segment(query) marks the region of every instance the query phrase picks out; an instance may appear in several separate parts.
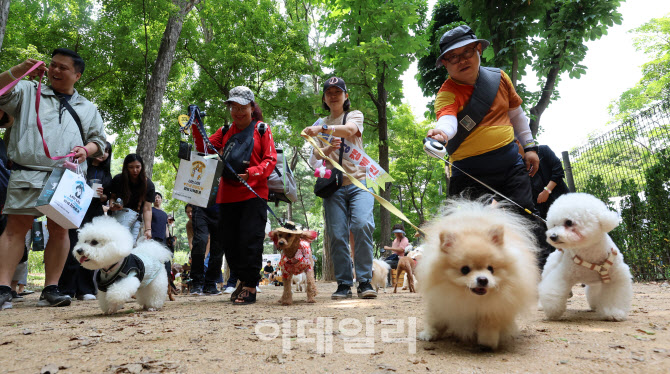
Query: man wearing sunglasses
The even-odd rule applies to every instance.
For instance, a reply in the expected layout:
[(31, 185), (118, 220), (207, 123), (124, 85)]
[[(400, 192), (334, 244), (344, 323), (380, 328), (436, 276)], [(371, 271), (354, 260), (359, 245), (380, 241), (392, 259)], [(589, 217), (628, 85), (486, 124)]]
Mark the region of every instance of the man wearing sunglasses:
[[(462, 25), (446, 32), (440, 40), (441, 53), (436, 62), (436, 67), (445, 66), (449, 77), (440, 88), (435, 101), (435, 109), (438, 121), (434, 128), (428, 131), (427, 136), (447, 143), (447, 148), (451, 161), (455, 166), (479, 179), (526, 208), (534, 210), (529, 175), (534, 175), (538, 169), (537, 144), (533, 138), (526, 116), (521, 108), (522, 100), (516, 92), (509, 77), (502, 70), (479, 67), (482, 53), (490, 44), (487, 40), (479, 39), (468, 26)], [(453, 167), (449, 185), (449, 196), (458, 195), (466, 189), (470, 190), (470, 196), (474, 198), (491, 192), (483, 186)], [(526, 151), (526, 162), (518, 154), (518, 149), (514, 141), (516, 135)], [(469, 104), (472, 97), (479, 99), (489, 97), (489, 103), (477, 106)], [(473, 95), (475, 89), (480, 90)]]

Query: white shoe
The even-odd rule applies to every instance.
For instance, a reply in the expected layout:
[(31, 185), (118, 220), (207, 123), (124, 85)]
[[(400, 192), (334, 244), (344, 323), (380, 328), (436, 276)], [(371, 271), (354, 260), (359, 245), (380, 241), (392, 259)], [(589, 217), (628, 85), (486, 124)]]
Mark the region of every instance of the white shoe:
[(81, 295), (79, 299), (85, 301), (90, 301), (95, 300), (97, 299), (95, 295), (91, 294), (84, 294), (82, 297)]
[(0, 306), (0, 310), (8, 309), (12, 309), (13, 307), (13, 306), (12, 302), (8, 301), (6, 302), (5, 302)]
[(256, 289), (257, 293), (261, 293), (262, 292), (259, 286), (256, 286)]
[(222, 292), (225, 294), (231, 294), (235, 291), (235, 287), (228, 287)]

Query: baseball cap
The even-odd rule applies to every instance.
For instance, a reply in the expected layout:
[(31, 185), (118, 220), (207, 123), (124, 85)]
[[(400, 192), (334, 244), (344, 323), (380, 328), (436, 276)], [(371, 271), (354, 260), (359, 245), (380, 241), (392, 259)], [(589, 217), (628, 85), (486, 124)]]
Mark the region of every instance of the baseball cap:
[(226, 103), (235, 102), (241, 105), (246, 105), (254, 101), (254, 95), (252, 91), (248, 87), (242, 86), (237, 86), (231, 89), (229, 93), (229, 97), (226, 101)]
[(346, 85), (344, 80), (342, 78), (336, 77), (332, 77), (330, 78), (324, 82), (323, 91), (325, 94), (325, 91), (329, 88), (334, 86), (337, 87), (346, 93), (347, 91)]
[(438, 68), (442, 65), (441, 61), (445, 54), (450, 51), (478, 41), (482, 46), (482, 51), (490, 45), (490, 42), (484, 39), (478, 39), (477, 37), (468, 25), (461, 25), (444, 33), (440, 40), (440, 45), (441, 55), (437, 58), (435, 66)]

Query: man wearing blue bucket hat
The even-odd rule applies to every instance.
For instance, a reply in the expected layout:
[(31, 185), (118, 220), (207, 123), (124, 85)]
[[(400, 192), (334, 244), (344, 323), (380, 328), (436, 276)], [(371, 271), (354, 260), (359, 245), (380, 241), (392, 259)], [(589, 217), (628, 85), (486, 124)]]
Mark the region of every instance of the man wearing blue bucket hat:
[[(506, 73), (500, 69), (481, 67), (481, 54), (490, 44), (487, 40), (479, 39), (468, 26), (462, 25), (445, 32), (440, 41), (440, 55), (436, 62), (436, 67), (445, 66), (449, 76), (438, 92), (435, 102), (435, 110), (438, 121), (434, 128), (428, 131), (427, 136), (447, 143), (447, 151), (453, 165), (489, 185), (525, 208), (534, 210), (529, 175), (535, 175), (539, 166), (536, 142), (529, 127), (528, 120), (521, 107), (522, 101)], [(470, 196), (475, 197), (490, 193), (486, 188), (454, 167), (449, 184), (449, 195), (458, 195), (467, 189), (471, 192)], [(516, 135), (526, 151), (526, 161), (522, 160), (514, 141)]]

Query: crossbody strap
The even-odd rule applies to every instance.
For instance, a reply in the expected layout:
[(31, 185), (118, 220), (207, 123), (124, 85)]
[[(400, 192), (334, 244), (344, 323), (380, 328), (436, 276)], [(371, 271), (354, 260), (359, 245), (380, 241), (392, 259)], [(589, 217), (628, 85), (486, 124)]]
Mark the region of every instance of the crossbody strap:
[(86, 145), (83, 128), (81, 122), (81, 121), (77, 113), (69, 103), (66, 98), (62, 95), (57, 95), (61, 104), (66, 108), (73, 118), (78, 126), (83, 145)]
[(500, 85), (501, 75), (500, 69), (484, 67), (480, 67), (479, 71), (479, 75), (475, 84), (473, 92), (469, 101), (463, 109), (458, 113), (457, 118), (459, 124), (456, 135), (447, 143), (447, 151), (450, 155), (454, 153), (465, 139), (471, 134), (473, 129), (479, 125), (488, 112), (497, 94)]

